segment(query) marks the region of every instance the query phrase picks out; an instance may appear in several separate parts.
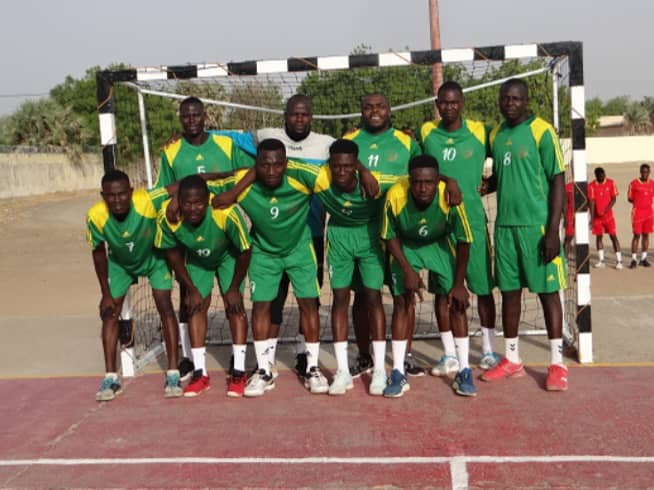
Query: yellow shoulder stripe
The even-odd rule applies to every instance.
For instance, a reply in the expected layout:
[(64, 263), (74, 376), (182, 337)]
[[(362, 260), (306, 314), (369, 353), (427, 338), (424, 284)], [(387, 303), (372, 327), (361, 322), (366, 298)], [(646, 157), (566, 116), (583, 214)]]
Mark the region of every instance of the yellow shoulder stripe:
[(530, 125), (531, 132), (536, 142), (537, 147), (540, 148), (541, 141), (544, 134), (547, 133), (550, 135), (554, 149), (557, 162), (557, 166), (562, 172), (565, 168), (564, 159), (557, 136), (552, 126), (544, 120), (537, 116)]
[(215, 144), (222, 150), (230, 160), (232, 156), (232, 149), (233, 143), (232, 139), (227, 136), (221, 135), (212, 135), (212, 139)]
[(133, 192), (132, 199), (135, 211), (142, 216), (152, 219), (156, 218), (157, 214), (153, 204), (152, 200), (145, 189), (139, 189)]
[(351, 132), (344, 135), (343, 138), (344, 139), (352, 140), (356, 138), (360, 133), (360, 130), (358, 129), (356, 130)]
[(424, 142), (427, 137), (431, 132), (433, 130), (437, 128), (436, 122), (432, 121), (428, 121), (423, 124), (420, 131), (421, 135), (421, 140)]
[(386, 199), (393, 215), (397, 217), (406, 206), (408, 202), (409, 186), (409, 182), (408, 178), (403, 178), (396, 183), (388, 190)]
[(501, 124), (497, 124), (491, 131), (489, 136), (489, 140), (491, 147), (494, 143), (494, 141), (501, 127)]
[(310, 195), (311, 191), (301, 183), (291, 177), (287, 177), (287, 178), (289, 185), (298, 191), (306, 195)]
[(466, 124), (468, 129), (481, 144), (485, 146), (486, 144), (486, 130), (484, 124), (478, 121), (470, 120), (466, 120)]
[(169, 166), (173, 166), (174, 161), (181, 148), (183, 139), (181, 138), (174, 142), (166, 146), (165, 146), (163, 150), (166, 156)]
[(411, 149), (411, 137), (403, 132), (399, 130), (395, 129), (393, 135), (394, 133), (395, 139), (396, 137), (409, 152)]

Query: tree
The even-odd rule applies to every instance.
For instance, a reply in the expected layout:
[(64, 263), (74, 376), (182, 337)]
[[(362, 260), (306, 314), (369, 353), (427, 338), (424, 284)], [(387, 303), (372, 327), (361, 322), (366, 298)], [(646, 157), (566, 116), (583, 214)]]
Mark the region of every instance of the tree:
[[(279, 86), (270, 82), (265, 83), (257, 80), (253, 80), (240, 85), (233, 86), (230, 95), (230, 102), (259, 107), (282, 110), (283, 106), (283, 99), (281, 90)], [(248, 131), (263, 127), (273, 127), (283, 125), (283, 116), (280, 114), (242, 109), (231, 109), (228, 118), (228, 127), (232, 129), (239, 129)]]
[(627, 111), (627, 109), (630, 103), (630, 98), (627, 96), (620, 96), (610, 99), (604, 103), (602, 111), (602, 115), (624, 115)]
[(74, 160), (79, 160), (85, 142), (90, 138), (90, 132), (82, 118), (73, 112), (72, 108), (68, 106), (63, 106), (48, 97), (37, 101), (26, 101), (21, 104), (16, 112), (7, 119), (3, 129), (4, 137), (8, 144), (41, 147), (60, 147)]
[(599, 97), (595, 97), (586, 101), (585, 109), (586, 117), (586, 131), (587, 135), (592, 135), (596, 133), (599, 128), (599, 120), (602, 114), (603, 110), (603, 103)]
[(650, 128), (650, 120), (648, 112), (642, 104), (637, 102), (631, 102), (626, 108), (624, 115), (626, 126), (630, 134), (633, 135), (644, 134), (648, 132)]

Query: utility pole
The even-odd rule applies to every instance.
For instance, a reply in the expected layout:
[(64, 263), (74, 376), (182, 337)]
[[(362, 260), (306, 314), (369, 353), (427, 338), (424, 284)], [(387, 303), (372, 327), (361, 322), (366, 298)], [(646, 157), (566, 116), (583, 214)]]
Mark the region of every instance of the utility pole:
[[(431, 50), (441, 50), (441, 45), (439, 19), (438, 0), (429, 0), (430, 31), (431, 45)], [(443, 82), (442, 63), (435, 63), (432, 68), (432, 80), (433, 94), (437, 95), (439, 89)], [(437, 108), (435, 108), (435, 115), (436, 119), (440, 119)]]

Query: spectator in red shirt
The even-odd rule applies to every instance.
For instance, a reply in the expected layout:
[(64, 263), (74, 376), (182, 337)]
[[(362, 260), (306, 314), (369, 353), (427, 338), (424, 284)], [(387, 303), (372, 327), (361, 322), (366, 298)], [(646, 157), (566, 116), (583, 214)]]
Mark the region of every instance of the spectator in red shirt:
[[(639, 264), (644, 267), (651, 267), (647, 257), (649, 245), (649, 234), (654, 231), (653, 223), (654, 213), (653, 207), (654, 193), (654, 181), (649, 178), (650, 174), (650, 167), (647, 163), (640, 166), (640, 178), (634, 179), (629, 185), (628, 196), (628, 200), (632, 205), (632, 226), (633, 230), (632, 249), (632, 257), (629, 268), (634, 269)], [(637, 251), (639, 239), (641, 240), (641, 258), (639, 263), (637, 259)]]
[(594, 170), (595, 178), (588, 186), (588, 197), (590, 204), (590, 208), (592, 228), (592, 233), (596, 238), (596, 245), (598, 252), (599, 260), (594, 266), (597, 268), (605, 268), (603, 241), (603, 237), (604, 233), (608, 233), (612, 242), (613, 248), (616, 255), (616, 269), (622, 269), (622, 258), (619, 241), (616, 232), (616, 224), (613, 209), (618, 194), (618, 190), (614, 180), (606, 177), (605, 169), (598, 167)]

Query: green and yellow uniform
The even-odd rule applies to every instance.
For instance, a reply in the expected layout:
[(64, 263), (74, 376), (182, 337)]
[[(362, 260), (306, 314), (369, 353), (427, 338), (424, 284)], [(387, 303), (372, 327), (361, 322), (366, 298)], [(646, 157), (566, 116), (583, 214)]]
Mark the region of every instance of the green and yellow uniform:
[[(270, 189), (257, 182), (247, 187), (237, 198), (237, 202), (249, 217), (252, 223), (251, 235), (253, 250), (249, 270), (251, 293), (253, 301), (262, 302), (271, 301), (276, 297), (282, 274), (286, 272), (290, 279), (297, 298), (316, 298), (320, 295), (316, 273), (317, 263), (307, 219), (311, 198), (311, 191), (305, 185), (288, 175), (284, 175), (281, 185), (274, 189)], [(207, 183), (211, 192), (220, 193), (229, 190), (247, 173), (243, 170), (237, 172), (233, 177)]]
[[(203, 298), (209, 295), (213, 287), (214, 276), (218, 279), (220, 290), (223, 295), (231, 286), (235, 270), (236, 260), (239, 254), (250, 249), (249, 233), (240, 212), (233, 206), (223, 210), (216, 210), (208, 207), (203, 221), (196, 226), (181, 219), (176, 223), (171, 223), (165, 215), (170, 199), (163, 204), (159, 214), (155, 246), (160, 249), (182, 247), (186, 252), (186, 269), (191, 279)], [(242, 283), (239, 287), (242, 293), (243, 287)], [(209, 203), (214, 196), (210, 194)]]
[(149, 191), (140, 189), (133, 192), (130, 210), (124, 220), (120, 221), (113, 217), (104, 201), (100, 201), (90, 208), (87, 215), (87, 241), (93, 251), (104, 242), (108, 244), (108, 274), (110, 293), (114, 299), (125, 295), (131, 284), (135, 283), (140, 276), (148, 277), (152, 288), (160, 290), (171, 290), (172, 276), (164, 258), (154, 247), (157, 213), (162, 204), (169, 197), (166, 188)]
[(187, 142), (183, 137), (165, 146), (161, 153), (161, 160), (159, 174), (155, 183), (154, 187), (163, 187), (190, 175), (215, 172), (229, 172), (240, 168), (253, 167), (254, 159), (238, 147), (229, 136), (209, 134), (207, 139), (201, 146), (195, 146)]
[(540, 118), (533, 116), (513, 128), (503, 123), (494, 128), (489, 136), (494, 161), (493, 172), (497, 179), (497, 215), (495, 229), (495, 269), (499, 288), (503, 291), (512, 291), (527, 287), (534, 293), (546, 293), (558, 291), (566, 286), (565, 264), (562, 252), (549, 264), (542, 260), (541, 244), (548, 221), (550, 184), (553, 178), (565, 170), (563, 157), (556, 134), (552, 126)]
[[(452, 242), (452, 238), (458, 242), (471, 243), (473, 239), (464, 204), (450, 207), (446, 200), (446, 185), (442, 181), (438, 185), (438, 192), (431, 204), (424, 210), (417, 207), (411, 194), (408, 178), (404, 178), (394, 185), (387, 193), (382, 225), (382, 238), (386, 240), (398, 238), (401, 243), (403, 252), (412, 268), (419, 273), (423, 268), (433, 273), (430, 277), (429, 292), (447, 295), (453, 286), (455, 269), (455, 246)], [(391, 257), (391, 272), (393, 295), (404, 294), (404, 275), (398, 262)]]
[(408, 174), (408, 163), (412, 158), (421, 154), (420, 145), (412, 138), (403, 132), (390, 127), (385, 133), (373, 134), (364, 129), (360, 129), (345, 135), (343, 139), (349, 139), (357, 144), (359, 151), (358, 160), (371, 171), (387, 175), (404, 176)]
[(423, 124), (420, 134), (424, 153), (437, 158), (441, 175), (456, 179), (463, 195), (463, 200), (473, 236), (473, 241), (470, 248), (470, 258), (466, 272), (466, 280), (468, 287), (475, 295), (490, 295), (495, 284), (492, 273), (490, 245), (487, 227), (487, 219), (480, 194), (478, 190), (482, 180), (484, 163), (489, 151), (487, 133), (487, 128), (480, 122), (462, 118), (462, 127), (453, 131), (446, 131), (440, 124), (430, 121)]
[(330, 284), (333, 289), (339, 289), (351, 286), (356, 264), (364, 287), (372, 289), (381, 289), (384, 277), (384, 254), (379, 239), (380, 225), (383, 203), (382, 197), (388, 188), (396, 182), (397, 178), (373, 173), (380, 186), (380, 194), (374, 198), (362, 198), (358, 177), (355, 189), (351, 192), (344, 192), (333, 185), (331, 171), (328, 165), (318, 167), (289, 162), (287, 173), (301, 182), (317, 197), (330, 215), (327, 231), (327, 258), (329, 266)]

